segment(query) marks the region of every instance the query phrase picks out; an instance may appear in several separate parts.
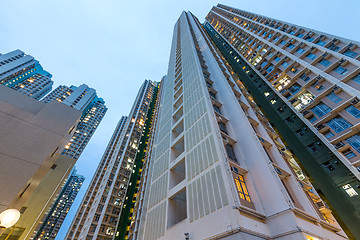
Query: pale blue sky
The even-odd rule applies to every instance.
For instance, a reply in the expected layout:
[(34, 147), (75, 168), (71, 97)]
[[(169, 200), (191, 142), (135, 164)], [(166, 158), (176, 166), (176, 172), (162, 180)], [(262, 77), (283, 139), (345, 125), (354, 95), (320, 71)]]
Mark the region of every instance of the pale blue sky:
[[(128, 1), (118, 0), (0, 0), (0, 52), (5, 53), (16, 49), (20, 49), (36, 58), (46, 70), (52, 74), (56, 85), (79, 85), (84, 83), (96, 89), (99, 96), (104, 98), (109, 109), (105, 117), (77, 163), (78, 173), (85, 175), (86, 180), (59, 233), (57, 240), (63, 239), (79, 204), (85, 192), (115, 126), (120, 117), (128, 114), (140, 86), (144, 79), (159, 81), (167, 70), (173, 26), (183, 10), (191, 11), (202, 23), (209, 10), (219, 2), (211, 0), (153, 1), (134, 0)], [(304, 0), (300, 1), (278, 0), (228, 0), (220, 3), (318, 30), (342, 37), (360, 41), (360, 0)]]

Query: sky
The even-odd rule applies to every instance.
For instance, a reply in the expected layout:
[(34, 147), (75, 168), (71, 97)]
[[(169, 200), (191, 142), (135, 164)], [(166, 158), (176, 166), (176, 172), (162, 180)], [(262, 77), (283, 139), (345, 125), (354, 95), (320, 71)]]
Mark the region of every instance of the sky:
[(26, 0), (0, 0), (0, 53), (6, 53), (18, 49), (36, 58), (47, 72), (53, 74), (54, 88), (60, 85), (79, 85), (84, 83), (95, 89), (100, 97), (104, 98), (108, 111), (77, 163), (78, 173), (84, 175), (86, 179), (56, 239), (63, 239), (90, 182), (114, 129), (121, 116), (128, 114), (141, 84), (146, 78), (157, 82), (166, 74), (174, 25), (182, 11), (191, 11), (202, 23), (211, 7), (219, 3), (274, 18), (360, 42), (360, 0), (304, 0), (300, 1), (278, 0), (225, 0), (220, 2), (211, 0), (186, 0), (176, 1), (154, 0), (150, 1), (140, 0)]

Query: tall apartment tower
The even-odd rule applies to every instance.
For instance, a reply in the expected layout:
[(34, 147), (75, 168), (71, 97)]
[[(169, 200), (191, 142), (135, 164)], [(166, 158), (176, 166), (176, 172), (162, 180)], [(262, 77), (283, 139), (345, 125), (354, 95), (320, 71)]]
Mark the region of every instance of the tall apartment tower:
[(34, 239), (46, 239), (53, 240), (55, 239), (60, 228), (67, 214), (79, 191), (85, 179), (84, 176), (77, 174), (74, 168), (67, 180), (58, 197), (55, 201), (50, 211), (46, 214), (46, 218), (41, 223), (40, 221), (39, 228), (35, 230), (37, 232), (33, 238)]
[(141, 138), (144, 134), (147, 115), (150, 108), (153, 104), (154, 98), (158, 88), (156, 83), (146, 80), (142, 85), (128, 117), (121, 118), (109, 143), (80, 206), (76, 214), (65, 239), (113, 239), (118, 220), (128, 187), (132, 185), (130, 182), (132, 173), (139, 170), (135, 162), (137, 154), (141, 145)]
[(15, 50), (6, 54), (0, 54), (0, 83), (26, 95), (39, 100), (49, 92), (51, 91), (53, 83), (51, 79), (52, 75), (44, 70), (40, 64), (31, 55), (26, 55), (23, 51), (19, 50)]
[(350, 230), (354, 236), (360, 237), (360, 135), (358, 126), (360, 122), (360, 43), (303, 27), (219, 4), (210, 11), (206, 18), (205, 27), (208, 33), (226, 58), (251, 94), (255, 101), (261, 108), (286, 143), (286, 147), (294, 153), (297, 159), (311, 178), (314, 185), (325, 198), (328, 204), (338, 217), (339, 221), (346, 231)]
[(76, 128), (75, 133), (70, 141), (66, 146), (62, 154), (70, 157), (75, 159), (79, 158), (82, 152), (91, 138), (107, 110), (105, 103), (103, 99), (98, 97), (95, 89), (91, 88), (84, 84), (83, 84), (78, 87), (74, 86), (69, 87), (65, 86), (60, 86), (58, 87), (42, 99), (41, 102), (48, 103), (55, 100), (74, 108), (82, 112), (83, 113), (79, 123)]
[(138, 226), (123, 238), (114, 239), (258, 239), (347, 239), (346, 235), (299, 167), (291, 154), (284, 145), (230, 66), (211, 42), (203, 27), (191, 13), (183, 12), (175, 25), (171, 50), (167, 77), (162, 81), (160, 101), (155, 133), (145, 194), (139, 201), (144, 201)]

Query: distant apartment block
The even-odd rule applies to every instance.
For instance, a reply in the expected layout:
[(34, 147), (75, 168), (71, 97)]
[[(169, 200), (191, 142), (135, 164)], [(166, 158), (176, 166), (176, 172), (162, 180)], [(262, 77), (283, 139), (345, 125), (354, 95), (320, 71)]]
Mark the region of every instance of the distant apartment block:
[(44, 96), (51, 91), (53, 83), (51, 79), (52, 75), (44, 70), (40, 64), (31, 56), (26, 54), (20, 50), (16, 50), (14, 51), (0, 55), (0, 84), (1, 84), (38, 100)]

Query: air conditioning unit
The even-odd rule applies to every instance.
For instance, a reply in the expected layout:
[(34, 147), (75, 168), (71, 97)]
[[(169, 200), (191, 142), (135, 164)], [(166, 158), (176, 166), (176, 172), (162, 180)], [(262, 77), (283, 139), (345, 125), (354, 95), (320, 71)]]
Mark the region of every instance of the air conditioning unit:
[(359, 101), (360, 100), (356, 98), (351, 101), (349, 102), (352, 104), (357, 104)]
[(345, 144), (344, 143), (340, 141), (339, 143), (334, 144), (334, 146), (337, 150), (338, 149), (344, 146)]

